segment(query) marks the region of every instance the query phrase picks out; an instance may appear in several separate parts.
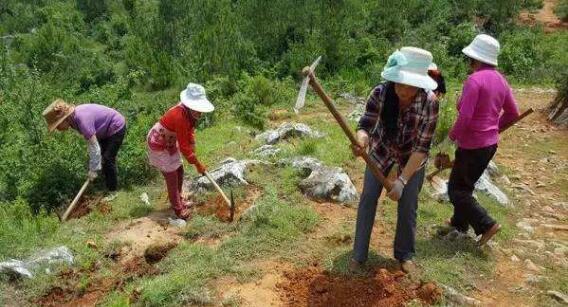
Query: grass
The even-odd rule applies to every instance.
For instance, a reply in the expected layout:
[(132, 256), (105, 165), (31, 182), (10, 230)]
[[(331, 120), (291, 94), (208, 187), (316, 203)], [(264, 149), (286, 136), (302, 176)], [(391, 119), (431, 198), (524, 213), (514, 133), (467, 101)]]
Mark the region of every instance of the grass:
[[(255, 209), (238, 223), (226, 224), (210, 216), (195, 216), (183, 231), (186, 239), (158, 264), (161, 274), (132, 280), (126, 284), (123, 290), (110, 293), (104, 299), (103, 306), (128, 306), (130, 293), (136, 289), (140, 291), (140, 303), (149, 306), (210, 304), (216, 300), (215, 280), (224, 276), (233, 276), (240, 280), (249, 280), (259, 277), (260, 268), (255, 264), (263, 260), (276, 259), (301, 265), (316, 262), (335, 274), (348, 274), (347, 265), (350, 258), (355, 220), (354, 215), (347, 216), (326, 229), (327, 234), (314, 238), (310, 234), (324, 224), (321, 218), (297, 188), (303, 174), (291, 167), (275, 164), (253, 167), (247, 175), (247, 180), (263, 192), (254, 202)], [(75, 252), (77, 267), (86, 269), (98, 261), (102, 264), (101, 272), (108, 272), (110, 264), (101, 256), (119, 243), (105, 240), (104, 235), (118, 223), (146, 215), (155, 209), (143, 204), (139, 199), (140, 193), (147, 192), (152, 204), (166, 202), (162, 177), (157, 177), (150, 185), (134, 187), (121, 191), (112, 203), (112, 212), (107, 216), (94, 212), (85, 217), (62, 224), (52, 215), (31, 216), (24, 203), (12, 207), (0, 206), (0, 260), (10, 257), (22, 258), (41, 248), (63, 245), (69, 246)], [(450, 203), (438, 203), (428, 196), (429, 183), (425, 182), (419, 201), (416, 260), (422, 269), (420, 279), (437, 281), (467, 292), (479, 281), (492, 276), (495, 263), (490, 253), (479, 249), (470, 241), (448, 241), (437, 239), (432, 230), (433, 225), (440, 224), (452, 214)], [(321, 102), (312, 101), (306, 106), (305, 114), (289, 121), (304, 122), (327, 135), (320, 139), (293, 139), (277, 144), (282, 150), (271, 162), (299, 155), (311, 155), (327, 165), (343, 167), (349, 174), (358, 174), (364, 170), (363, 162), (352, 157), (345, 135), (332, 118), (328, 117)], [(249, 152), (260, 145), (252, 137), (250, 128), (234, 128), (240, 124), (230, 118), (197, 133), (198, 157), (212, 168), (225, 157), (232, 156), (238, 159), (250, 157)], [(496, 239), (501, 244), (511, 239), (515, 231), (513, 224), (516, 212), (500, 206), (485, 196), (479, 195), (480, 201), (504, 227)], [(385, 227), (386, 234), (372, 238), (379, 241), (392, 237), (396, 223), (396, 204), (387, 200), (380, 203), (377, 218)], [(27, 298), (36, 297), (57, 282), (55, 275), (43, 275), (33, 280), (24, 280), (18, 283)], [(391, 251), (370, 250), (369, 266), (392, 266)], [(566, 292), (568, 287), (561, 272), (546, 271), (551, 278), (543, 283), (557, 283), (560, 290)], [(219, 244), (210, 246), (195, 241), (199, 239), (219, 239)], [(235, 189), (236, 199), (243, 199), (244, 189)], [(99, 249), (90, 249), (85, 243), (93, 239)], [(345, 115), (350, 105), (337, 105)], [(0, 289), (8, 284), (0, 282)], [(188, 167), (187, 174), (195, 173)]]

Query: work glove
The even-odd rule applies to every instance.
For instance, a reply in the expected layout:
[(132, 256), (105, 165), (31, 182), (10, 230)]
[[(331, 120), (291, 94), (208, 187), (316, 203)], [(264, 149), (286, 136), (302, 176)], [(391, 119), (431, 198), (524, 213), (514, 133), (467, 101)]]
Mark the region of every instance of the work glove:
[(403, 192), (404, 186), (405, 186), (403, 182), (400, 178), (398, 178), (392, 183), (392, 187), (391, 189), (388, 193), (387, 195), (390, 199), (394, 201), (398, 201), (400, 198)]
[(195, 164), (194, 164), (197, 171), (199, 173), (203, 175), (207, 170), (206, 166), (201, 163), (202, 162), (196, 161)]
[(98, 176), (97, 172), (95, 171), (89, 170), (88, 173), (88, 178), (90, 181), (94, 181)]

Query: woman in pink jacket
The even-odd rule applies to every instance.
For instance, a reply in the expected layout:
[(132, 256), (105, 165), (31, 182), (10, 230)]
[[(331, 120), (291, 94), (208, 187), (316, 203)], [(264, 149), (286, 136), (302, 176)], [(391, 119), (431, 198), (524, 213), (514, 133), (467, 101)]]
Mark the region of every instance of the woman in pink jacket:
[(450, 199), (454, 207), (454, 213), (449, 223), (459, 231), (466, 232), (471, 225), (475, 233), (482, 236), (478, 244), (483, 245), (493, 237), (501, 227), (476, 200), (473, 196), (474, 185), (483, 173), (496, 151), (499, 138), (499, 128), (515, 120), (519, 115), (518, 108), (507, 80), (496, 70), (498, 53), (500, 48), (498, 41), (489, 35), (480, 34), (462, 51), (469, 59), (469, 63), (473, 72), (464, 83), (462, 94), (458, 102), (458, 117), (449, 135), (450, 139), (456, 143), (455, 159), (448, 185), (448, 191)]

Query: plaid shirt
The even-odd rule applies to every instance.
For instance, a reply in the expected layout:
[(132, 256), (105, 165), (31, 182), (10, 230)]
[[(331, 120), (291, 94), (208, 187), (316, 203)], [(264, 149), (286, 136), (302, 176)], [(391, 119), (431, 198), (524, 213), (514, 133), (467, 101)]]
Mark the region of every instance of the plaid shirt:
[(358, 125), (358, 130), (365, 130), (370, 136), (370, 154), (378, 163), (384, 174), (395, 162), (400, 166), (399, 173), (405, 165), (413, 152), (428, 153), (430, 148), (431, 142), (436, 126), (438, 115), (438, 103), (434, 93), (420, 89), (414, 101), (404, 110), (400, 110), (397, 123), (398, 131), (396, 135), (392, 140), (386, 137), (384, 124), (380, 119), (380, 115), (383, 109), (386, 95), (386, 82), (375, 87), (371, 93), (367, 101), (365, 113), (361, 118)]

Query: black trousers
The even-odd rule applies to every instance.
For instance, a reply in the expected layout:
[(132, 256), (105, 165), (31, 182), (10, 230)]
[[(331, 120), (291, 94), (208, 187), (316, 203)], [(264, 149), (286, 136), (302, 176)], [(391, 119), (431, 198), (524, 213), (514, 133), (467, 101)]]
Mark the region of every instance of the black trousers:
[(116, 159), (119, 149), (123, 142), (126, 132), (126, 126), (116, 133), (109, 137), (104, 139), (99, 139), (99, 144), (101, 148), (102, 162), (102, 173), (104, 174), (105, 180), (106, 185), (109, 191), (116, 191), (118, 183), (117, 174), (117, 168)]
[(483, 234), (496, 223), (495, 221), (477, 201), (473, 196), (474, 187), (493, 157), (497, 149), (496, 143), (495, 145), (473, 150), (458, 148), (455, 153), (455, 159), (448, 185), (448, 192), (450, 200), (454, 207), (454, 214), (451, 220), (451, 225), (460, 231), (466, 232), (471, 225), (477, 235)]

